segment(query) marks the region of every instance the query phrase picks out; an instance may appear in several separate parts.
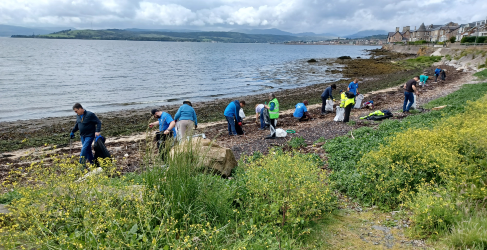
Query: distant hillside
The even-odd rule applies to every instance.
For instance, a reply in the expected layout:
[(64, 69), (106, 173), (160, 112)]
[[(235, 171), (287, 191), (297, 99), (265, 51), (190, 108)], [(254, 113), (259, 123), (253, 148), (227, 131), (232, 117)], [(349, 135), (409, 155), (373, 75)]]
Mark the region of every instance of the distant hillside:
[(6, 25), (0, 25), (0, 37), (9, 37), (13, 35), (31, 35), (33, 34), (38, 35), (42, 35), (49, 34), (53, 32), (57, 32), (57, 31), (70, 29), (71, 28), (53, 27), (25, 27)]
[(270, 28), (272, 29), (236, 29), (229, 31), (231, 32), (235, 32), (247, 34), (256, 34), (275, 35), (280, 35), (295, 36), (295, 34), (288, 32), (283, 31), (275, 28)]
[(151, 31), (141, 30), (137, 31), (114, 29), (108, 29), (106, 30), (67, 30), (45, 35), (34, 36), (30, 35), (24, 36), (21, 35), (11, 36), (15, 38), (36, 38), (59, 39), (78, 39), (101, 40), (122, 40), (145, 41), (170, 41), (193, 42), (213, 42), (236, 43), (276, 43), (289, 41), (297, 39), (293, 36), (273, 35), (245, 34), (234, 32), (173, 32)]
[(387, 31), (383, 30), (364, 30), (351, 35), (345, 36), (343, 37), (345, 38), (349, 38), (351, 39), (362, 38), (377, 35), (387, 35), (388, 33)]
[(308, 41), (325, 40), (334, 39), (338, 37), (337, 35), (328, 33), (321, 34), (317, 34), (313, 32), (296, 33), (292, 33), (284, 31), (274, 28), (270, 29), (237, 29), (230, 31), (233, 32), (237, 32), (247, 34), (257, 34), (274, 35), (278, 35), (293, 36), (297, 37), (293, 40), (298, 41), (296, 40)]

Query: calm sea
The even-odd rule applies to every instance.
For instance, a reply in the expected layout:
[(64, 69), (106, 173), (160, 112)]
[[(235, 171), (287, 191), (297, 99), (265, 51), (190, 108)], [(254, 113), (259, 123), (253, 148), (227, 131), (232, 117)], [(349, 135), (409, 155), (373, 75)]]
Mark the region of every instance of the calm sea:
[(315, 68), (310, 72), (301, 72), (299, 66), (305, 60), (312, 58), (332, 58), (345, 55), (366, 57), (364, 49), (372, 49), (377, 47), (363, 46), (316, 46), (253, 44), (189, 43), (120, 41), (57, 40), (0, 38), (0, 121), (8, 121), (72, 115), (71, 107), (76, 102), (82, 103), (86, 108), (95, 112), (105, 112), (144, 107), (178, 103), (185, 99), (189, 99), (194, 102), (226, 97), (240, 96), (337, 80), (341, 76), (326, 74), (326, 67)]

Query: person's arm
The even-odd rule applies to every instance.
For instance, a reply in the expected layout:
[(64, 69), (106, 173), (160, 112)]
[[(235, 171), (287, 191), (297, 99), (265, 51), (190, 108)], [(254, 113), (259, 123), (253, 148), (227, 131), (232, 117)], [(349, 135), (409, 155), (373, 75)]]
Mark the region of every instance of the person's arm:
[(149, 126), (150, 127), (152, 128), (154, 126), (159, 126), (159, 121), (155, 121), (157, 122), (150, 123)]
[(75, 125), (70, 134), (70, 137), (73, 138), (74, 138), (74, 133), (78, 131), (79, 129), (77, 120), (75, 124)]
[(173, 128), (174, 128), (176, 124), (175, 121), (172, 121), (169, 125), (169, 126), (164, 132), (164, 134), (169, 134)]
[(330, 91), (329, 95), (333, 101), (334, 100), (335, 100), (332, 95), (332, 89), (330, 89)]
[(194, 110), (193, 108), (193, 120), (195, 124), (195, 128), (197, 128), (198, 123), (197, 122), (197, 116), (195, 111)]
[(99, 119), (94, 113), (92, 113), (92, 117), (93, 121), (97, 124), (96, 127), (95, 134), (96, 138), (98, 136), (100, 136), (102, 122)]
[(181, 116), (181, 107), (180, 107), (175, 115), (174, 120), (179, 120), (179, 119)]
[(275, 109), (275, 104), (273, 101), (270, 105), (270, 106), (269, 110), (272, 111)]
[(419, 95), (419, 91), (418, 93), (417, 89), (415, 85), (412, 85), (412, 88), (416, 94), (417, 95)]
[(304, 113), (307, 117), (312, 118), (312, 116), (308, 113), (310, 112), (306, 111)]

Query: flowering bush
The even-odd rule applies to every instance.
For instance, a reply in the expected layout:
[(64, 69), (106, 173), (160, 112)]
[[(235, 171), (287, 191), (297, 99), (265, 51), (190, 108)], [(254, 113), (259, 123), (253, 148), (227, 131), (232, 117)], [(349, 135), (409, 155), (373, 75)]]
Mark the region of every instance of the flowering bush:
[(248, 204), (248, 210), (249, 216), (257, 220), (273, 224), (286, 225), (296, 228), (304, 228), (309, 221), (315, 218), (322, 216), (333, 209), (334, 205), (334, 197), (331, 193), (326, 175), (322, 173), (317, 161), (312, 155), (297, 153), (284, 153), (278, 150), (272, 150), (268, 157), (258, 159), (245, 166), (245, 182), (246, 194), (252, 202)]

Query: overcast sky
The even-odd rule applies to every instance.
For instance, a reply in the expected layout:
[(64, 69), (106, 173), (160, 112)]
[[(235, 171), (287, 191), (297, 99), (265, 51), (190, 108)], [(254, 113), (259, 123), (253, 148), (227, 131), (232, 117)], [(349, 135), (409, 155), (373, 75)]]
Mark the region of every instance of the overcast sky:
[(48, 26), (82, 28), (90, 28), (92, 24), (94, 29), (115, 28), (161, 28), (211, 30), (228, 30), (242, 28), (276, 28), (295, 33), (301, 32), (330, 33), (341, 35), (369, 29), (381, 29), (392, 31), (398, 26), (419, 26), (423, 21), (427, 24), (441, 24), (451, 21), (465, 23), (487, 18), (487, 0), (415, 0), (403, 1), (369, 0), (364, 1), (352, 0), (0, 0), (0, 24), (41, 27)]

